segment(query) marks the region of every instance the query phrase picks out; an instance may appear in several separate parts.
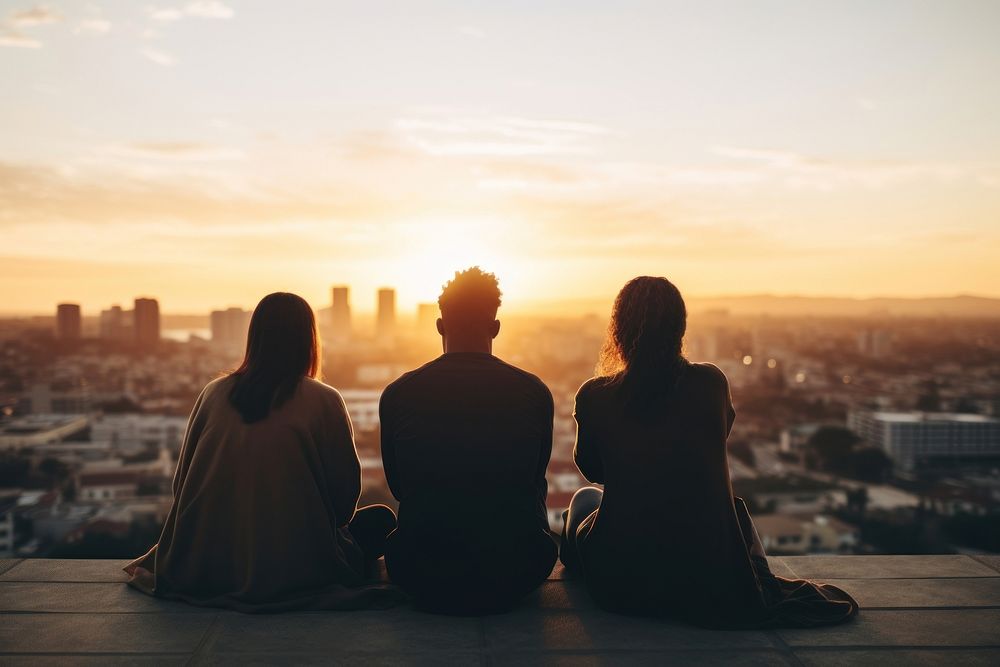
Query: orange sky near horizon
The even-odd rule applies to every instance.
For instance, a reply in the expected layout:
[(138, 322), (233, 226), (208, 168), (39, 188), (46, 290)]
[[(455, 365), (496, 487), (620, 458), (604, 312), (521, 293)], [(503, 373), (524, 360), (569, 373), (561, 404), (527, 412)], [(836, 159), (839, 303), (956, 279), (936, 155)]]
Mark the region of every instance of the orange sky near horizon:
[(33, 4), (0, 0), (0, 75), (5, 84), (0, 127), (0, 313), (49, 314), (60, 301), (82, 303), (86, 315), (143, 294), (158, 298), (165, 313), (197, 313), (232, 305), (251, 307), (267, 292), (287, 289), (325, 307), (332, 284), (349, 284), (357, 311), (372, 311), (378, 286), (396, 287), (401, 310), (433, 300), (454, 271), (476, 264), (499, 275), (507, 309), (552, 300), (608, 299), (635, 274), (667, 275), (689, 296), (756, 294), (919, 297), (966, 293), (1000, 297), (1000, 59), (1000, 4), (975, 0), (951, 2), (769, 2), (753, 7), (741, 2), (583, 2), (557, 9), (518, 0), (493, 5), (443, 2), (362, 4), (195, 1), (148, 6), (127, 2)]

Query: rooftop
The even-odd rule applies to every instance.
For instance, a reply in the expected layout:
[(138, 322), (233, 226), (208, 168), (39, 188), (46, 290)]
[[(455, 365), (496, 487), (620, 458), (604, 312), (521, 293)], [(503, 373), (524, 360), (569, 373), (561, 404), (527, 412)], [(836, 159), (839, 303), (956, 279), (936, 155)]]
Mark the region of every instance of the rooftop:
[(812, 556), (771, 558), (776, 574), (819, 579), (839, 585), (856, 596), (863, 608), (859, 619), (846, 625), (811, 630), (711, 631), (658, 620), (617, 616), (595, 608), (578, 582), (566, 581), (561, 568), (520, 609), (510, 614), (477, 618), (456, 618), (423, 614), (404, 607), (384, 611), (303, 613), (251, 616), (152, 599), (124, 586), (123, 561), (0, 560), (0, 663), (170, 664), (325, 663), (334, 660), (342, 664), (414, 663), (419, 664), (662, 663), (825, 665), (870, 664), (1000, 664), (1000, 556)]

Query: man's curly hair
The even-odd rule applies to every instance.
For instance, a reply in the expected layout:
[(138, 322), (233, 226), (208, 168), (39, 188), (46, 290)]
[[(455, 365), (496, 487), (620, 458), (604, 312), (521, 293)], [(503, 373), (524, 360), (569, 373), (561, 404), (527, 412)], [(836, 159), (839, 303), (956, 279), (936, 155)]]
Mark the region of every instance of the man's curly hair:
[(464, 271), (456, 271), (453, 279), (444, 285), (438, 303), (442, 316), (445, 320), (465, 324), (494, 321), (501, 302), (501, 293), (496, 276), (492, 273), (482, 271), (477, 265)]

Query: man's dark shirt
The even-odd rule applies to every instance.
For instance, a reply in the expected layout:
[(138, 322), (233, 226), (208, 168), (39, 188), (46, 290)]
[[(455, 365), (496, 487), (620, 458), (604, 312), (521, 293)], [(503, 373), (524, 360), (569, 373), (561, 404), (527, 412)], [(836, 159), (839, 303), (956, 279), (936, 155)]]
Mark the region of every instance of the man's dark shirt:
[(394, 381), (383, 393), (380, 405), (382, 457), (389, 488), (400, 503), (398, 529), (391, 537), (386, 557), (391, 576), (405, 587), (428, 595), (452, 584), (469, 586), (469, 578), (492, 581), (500, 588), (526, 588), (510, 594), (523, 595), (547, 576), (555, 559), (555, 546), (549, 535), (545, 503), (547, 484), (545, 475), (552, 444), (553, 403), (550, 392), (538, 378), (485, 353), (448, 353)]

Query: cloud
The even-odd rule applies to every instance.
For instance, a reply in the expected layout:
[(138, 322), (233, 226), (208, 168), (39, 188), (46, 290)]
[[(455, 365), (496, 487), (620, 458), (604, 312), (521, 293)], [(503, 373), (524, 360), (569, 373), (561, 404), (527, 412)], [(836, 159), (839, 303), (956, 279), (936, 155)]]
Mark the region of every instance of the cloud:
[(154, 7), (149, 10), (149, 15), (153, 20), (163, 22), (172, 22), (188, 17), (212, 19), (231, 19), (235, 14), (235, 10), (222, 2), (207, 0), (188, 3), (181, 7), (168, 7), (160, 8)]
[(26, 36), (20, 29), (31, 28), (36, 26), (56, 22), (62, 19), (61, 15), (43, 6), (37, 6), (27, 9), (11, 12), (4, 21), (0, 23), (0, 47), (36, 49), (43, 47), (42, 41)]
[(13, 12), (9, 15), (8, 22), (10, 25), (18, 27), (28, 27), (56, 22), (62, 19), (61, 15), (43, 6), (37, 6), (28, 9)]
[(954, 182), (979, 171), (979, 167), (948, 162), (907, 160), (846, 160), (807, 156), (790, 151), (721, 146), (714, 149), (715, 154), (723, 157), (756, 164), (772, 177), (777, 177), (783, 184), (796, 188), (830, 190), (847, 185), (878, 189), (920, 180), (933, 180), (941, 182)]
[(394, 125), (406, 144), (428, 155), (435, 156), (509, 156), (573, 155), (594, 153), (593, 139), (610, 133), (609, 129), (594, 124), (563, 120), (541, 120), (499, 115), (454, 113), (449, 111), (419, 113), (397, 119)]
[(63, 168), (33, 164), (0, 162), (0, 227), (59, 223), (101, 225), (126, 224), (138, 227), (173, 221), (185, 221), (194, 224), (243, 225), (260, 222), (287, 223), (297, 220), (386, 220), (411, 214), (427, 203), (418, 195), (400, 201), (353, 186), (299, 187), (291, 191), (268, 182), (234, 182), (225, 175), (163, 173), (113, 165), (102, 168)]
[(241, 159), (245, 156), (243, 152), (237, 149), (194, 142), (139, 142), (130, 144), (110, 146), (107, 150), (110, 154), (125, 157), (149, 158), (173, 160), (208, 161), (231, 160)]
[(106, 19), (98, 18), (93, 18), (80, 21), (75, 30), (76, 33), (88, 33), (101, 34), (108, 33), (112, 27), (112, 23)]
[(0, 33), (0, 46), (4, 47), (37, 49), (42, 47), (42, 43), (38, 40), (28, 37), (8, 29)]
[(145, 57), (157, 65), (167, 67), (174, 65), (176, 62), (176, 58), (170, 54), (165, 52), (150, 48), (144, 48), (139, 52)]

